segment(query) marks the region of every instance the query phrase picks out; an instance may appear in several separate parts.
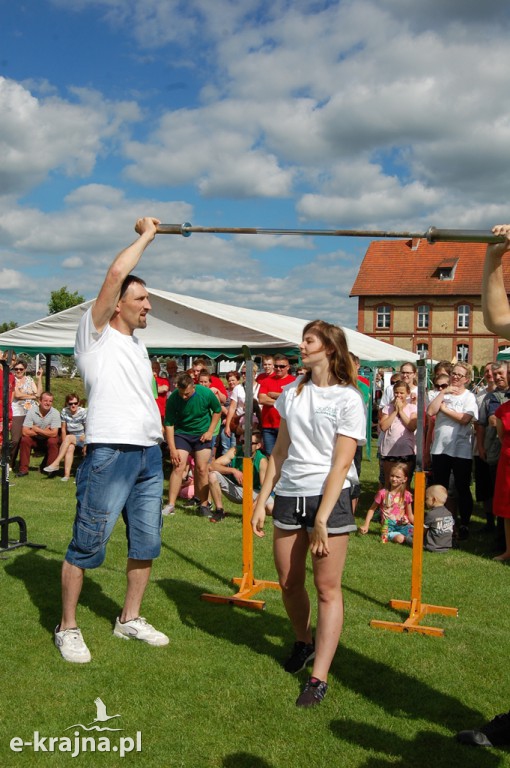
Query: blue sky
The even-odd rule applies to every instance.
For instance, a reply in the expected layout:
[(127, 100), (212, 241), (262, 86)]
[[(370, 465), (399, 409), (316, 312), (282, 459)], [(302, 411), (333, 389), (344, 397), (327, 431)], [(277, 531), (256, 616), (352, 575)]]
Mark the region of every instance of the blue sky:
[[(425, 231), (428, 225), (479, 228), (508, 220), (510, 117), (507, 95), (510, 66), (508, 3), (504, 0), (423, 0), (418, 4), (405, 0), (236, 0), (30, 0), (18, 3), (0, 0), (0, 321), (28, 322), (46, 315), (50, 292), (64, 285), (92, 299), (113, 256), (133, 238), (132, 227), (139, 215), (155, 215), (167, 223), (270, 228), (369, 228)], [(190, 238), (160, 236), (145, 255), (138, 270), (152, 287), (305, 318), (320, 317), (355, 328), (357, 300), (347, 297), (369, 241), (310, 237), (226, 237), (195, 235)]]

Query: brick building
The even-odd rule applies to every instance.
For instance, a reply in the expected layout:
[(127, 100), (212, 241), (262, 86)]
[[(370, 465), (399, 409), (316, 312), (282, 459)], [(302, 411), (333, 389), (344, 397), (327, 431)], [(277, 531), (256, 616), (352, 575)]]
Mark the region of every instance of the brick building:
[[(508, 341), (497, 337), (487, 331), (483, 322), (481, 306), (481, 286), (486, 244), (437, 243), (432, 245), (422, 238), (417, 240), (375, 241), (369, 245), (350, 294), (358, 297), (358, 331), (433, 359), (463, 360), (479, 366), (496, 358), (498, 350), (508, 346)], [(508, 258), (504, 263), (505, 284), (510, 286), (510, 262)]]

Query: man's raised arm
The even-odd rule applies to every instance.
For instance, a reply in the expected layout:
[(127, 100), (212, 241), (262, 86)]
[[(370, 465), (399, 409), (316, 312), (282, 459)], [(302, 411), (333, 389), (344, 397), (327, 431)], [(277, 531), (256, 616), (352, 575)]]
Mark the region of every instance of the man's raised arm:
[(159, 220), (151, 217), (146, 217), (136, 220), (135, 231), (140, 235), (132, 244), (119, 253), (109, 268), (104, 281), (92, 310), (92, 317), (96, 330), (101, 332), (110, 320), (119, 301), (121, 287), (124, 280), (136, 266), (146, 248), (155, 237)]
[(510, 225), (497, 225), (491, 231), (497, 235), (503, 235), (507, 238), (505, 243), (488, 245), (484, 266), (482, 286), (482, 306), (484, 322), (489, 331), (510, 340), (510, 307), (504, 283), (502, 261), (502, 256), (510, 250)]

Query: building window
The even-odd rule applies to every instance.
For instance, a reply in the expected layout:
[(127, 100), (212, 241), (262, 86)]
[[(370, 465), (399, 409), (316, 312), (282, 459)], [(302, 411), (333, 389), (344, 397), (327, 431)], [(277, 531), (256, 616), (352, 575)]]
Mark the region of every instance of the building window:
[(456, 348), (456, 356), (458, 362), (468, 362), (469, 352), (469, 348), (467, 344), (458, 344)]
[(429, 305), (419, 305), (417, 309), (417, 329), (429, 329), (430, 309)]
[(382, 305), (377, 308), (376, 313), (376, 325), (377, 329), (390, 329), (391, 313), (391, 309), (389, 305)]
[(470, 313), (470, 305), (459, 305), (457, 309), (457, 329), (469, 329)]
[(417, 348), (416, 349), (417, 353), (420, 357), (420, 359), (427, 359), (428, 357), (429, 345), (426, 343), (422, 342), (417, 344)]

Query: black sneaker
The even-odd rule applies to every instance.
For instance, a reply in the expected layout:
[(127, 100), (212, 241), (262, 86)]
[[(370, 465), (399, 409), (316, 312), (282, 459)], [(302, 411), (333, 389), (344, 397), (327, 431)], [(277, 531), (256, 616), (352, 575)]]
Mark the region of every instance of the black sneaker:
[(460, 525), (458, 531), (458, 537), (459, 541), (464, 541), (468, 539), (469, 537), (469, 529), (467, 525)]
[(203, 517), (208, 517), (208, 518), (212, 516), (212, 509), (211, 505), (207, 504), (206, 505), (202, 505), (198, 506), (196, 513), (198, 516)]
[(200, 506), (200, 499), (194, 496), (190, 499), (186, 499), (188, 500), (183, 501), (183, 507), (187, 509), (193, 509)]
[(292, 674), (296, 674), (303, 670), (308, 663), (315, 658), (315, 647), (314, 642), (308, 644), (302, 641), (298, 641), (294, 643), (292, 652), (288, 659), (284, 662), (283, 666), (286, 671)]
[(209, 519), (211, 523), (218, 523), (223, 521), (226, 517), (226, 513), (225, 513), (223, 508), (219, 508), (213, 513), (212, 513)]
[(475, 746), (496, 747), (510, 745), (510, 712), (497, 716), (487, 724), (478, 730), (465, 730), (458, 733), (456, 738), (461, 743)]
[(301, 707), (310, 707), (320, 704), (324, 698), (326, 694), (328, 686), (326, 682), (320, 680), (314, 677), (310, 677), (304, 687), (302, 692), (296, 701), (296, 706)]

